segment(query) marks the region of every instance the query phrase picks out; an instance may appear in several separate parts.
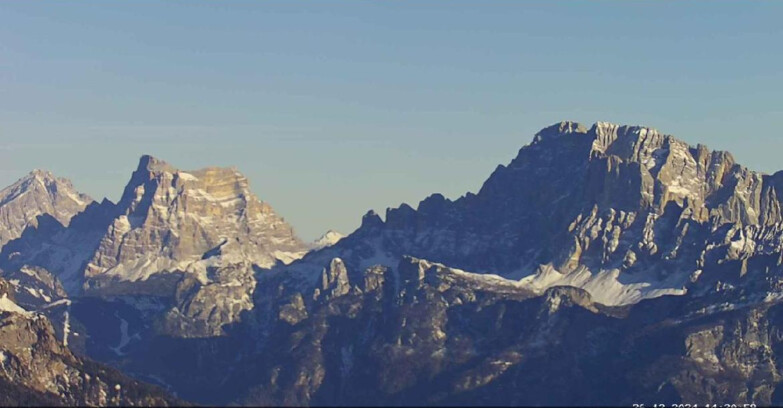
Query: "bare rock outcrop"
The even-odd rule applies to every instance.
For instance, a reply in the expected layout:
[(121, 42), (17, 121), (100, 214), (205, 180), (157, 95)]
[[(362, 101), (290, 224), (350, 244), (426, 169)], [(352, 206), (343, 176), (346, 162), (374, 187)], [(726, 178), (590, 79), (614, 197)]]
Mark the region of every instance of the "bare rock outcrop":
[(0, 190), (0, 248), (9, 241), (18, 238), (27, 227), (37, 225), (37, 216), (44, 214), (49, 215), (66, 226), (73, 216), (84, 210), (87, 205), (93, 201), (90, 197), (77, 191), (69, 180), (55, 176), (50, 172), (36, 169), (10, 186)]

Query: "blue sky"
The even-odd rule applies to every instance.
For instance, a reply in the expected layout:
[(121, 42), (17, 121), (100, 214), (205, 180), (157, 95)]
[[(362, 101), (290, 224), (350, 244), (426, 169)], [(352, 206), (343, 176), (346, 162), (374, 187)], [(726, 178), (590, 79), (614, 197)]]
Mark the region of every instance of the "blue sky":
[(404, 201), (414, 205), (431, 193), (440, 192), (452, 198), (477, 189), (497, 164), (509, 162), (540, 128), (567, 118), (590, 124), (598, 120), (652, 126), (690, 142), (730, 151), (752, 169), (773, 172), (780, 168), (783, 79), (783, 2), (494, 2), (490, 1), (284, 2), (265, 1), (15, 2), (0, 2), (0, 185), (7, 185), (34, 168), (45, 168), (72, 179), (77, 188), (97, 198), (117, 200), (140, 155), (149, 153), (186, 170), (212, 165), (235, 165), (250, 178), (254, 192), (277, 209), (306, 240), (330, 228), (351, 233), (369, 208), (381, 212)]

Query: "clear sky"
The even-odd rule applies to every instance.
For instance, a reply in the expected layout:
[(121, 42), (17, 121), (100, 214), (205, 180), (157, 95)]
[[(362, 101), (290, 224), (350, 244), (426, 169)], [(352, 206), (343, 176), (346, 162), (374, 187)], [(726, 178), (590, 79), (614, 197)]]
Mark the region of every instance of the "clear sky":
[(97, 198), (118, 199), (141, 154), (149, 153), (185, 170), (214, 165), (236, 166), (250, 179), (254, 192), (290, 221), (303, 238), (311, 240), (330, 228), (351, 233), (369, 208), (381, 212), (404, 201), (414, 205), (431, 193), (440, 192), (453, 199), (476, 189), (498, 164), (509, 162), (540, 128), (567, 118), (590, 124), (598, 120), (652, 126), (690, 142), (732, 151), (741, 163), (769, 173), (781, 168), (783, 108), (783, 2), (495, 2), (479, 0), (471, 2), (437, 1), (336, 2), (166, 1), (116, 2), (0, 1), (0, 185), (7, 185), (34, 168), (44, 168), (71, 179), (77, 188)]

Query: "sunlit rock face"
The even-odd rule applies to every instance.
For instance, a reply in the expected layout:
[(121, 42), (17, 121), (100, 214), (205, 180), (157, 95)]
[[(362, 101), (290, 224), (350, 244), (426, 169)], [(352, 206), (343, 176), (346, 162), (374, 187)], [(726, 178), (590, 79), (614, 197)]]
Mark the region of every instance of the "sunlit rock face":
[[(222, 327), (237, 321), (243, 312), (253, 308), (252, 295), (256, 281), (256, 270), (290, 262), (301, 257), (310, 248), (295, 235), (290, 225), (250, 191), (247, 179), (234, 168), (210, 168), (185, 172), (150, 156), (143, 156), (117, 204), (107, 201), (91, 204), (66, 224), (46, 214), (40, 224), (28, 227), (22, 236), (10, 242), (3, 250), (0, 263), (9, 273), (28, 267), (41, 268), (56, 276), (71, 295), (87, 295), (107, 298), (120, 297), (153, 297), (155, 303), (165, 305), (156, 318), (156, 327), (168, 334), (182, 336), (207, 336), (223, 334)], [(136, 298), (133, 304), (150, 304)]]
[(0, 248), (9, 241), (18, 238), (27, 227), (38, 225), (37, 217), (43, 214), (49, 215), (66, 226), (73, 216), (82, 211), (93, 200), (85, 194), (79, 193), (67, 179), (55, 177), (52, 173), (42, 170), (35, 170), (0, 192)]
[(213, 256), (219, 256), (225, 261), (244, 261), (263, 267), (270, 267), (279, 261), (287, 263), (302, 256), (307, 248), (294, 234), (293, 229), (266, 204), (258, 199), (249, 189), (247, 179), (235, 169), (223, 168), (210, 168), (188, 172), (178, 170), (164, 162), (149, 156), (143, 156), (117, 206), (117, 214), (87, 265), (85, 275), (90, 289), (98, 290), (112, 281), (141, 281), (158, 272), (194, 268), (203, 273), (205, 268), (194, 265)]
[(589, 126), (564, 121), (539, 131), (508, 165), (498, 166), (477, 193), (450, 200), (437, 193), (412, 206), (386, 210), (385, 220), (370, 210), (356, 231), (345, 237), (328, 233), (317, 243), (302, 245), (282, 219), (249, 192), (245, 178), (230, 168), (182, 172), (152, 157), (143, 157), (119, 203), (91, 203), (66, 226), (48, 215), (3, 247), (0, 260), (14, 296), (3, 307), (24, 317), (41, 309), (50, 311), (56, 334), (69, 332), (66, 317), (87, 336), (70, 336), (68, 345), (170, 389), (189, 400), (212, 405), (408, 405), (629, 406), (644, 400), (668, 404), (707, 401), (766, 406), (783, 404), (783, 312), (783, 221), (781, 213), (783, 174), (765, 175), (736, 164), (730, 154), (687, 144), (651, 128), (600, 123)]
[(308, 247), (295, 236), (293, 229), (266, 204), (249, 191), (248, 180), (234, 168), (210, 168), (187, 172), (178, 170), (164, 162), (145, 155), (141, 160), (116, 208), (116, 215), (86, 266), (84, 288), (89, 293), (104, 296), (146, 295), (172, 299), (172, 306), (166, 313), (162, 330), (172, 335), (191, 336), (209, 336), (222, 334), (222, 327), (240, 320), (241, 313), (253, 308), (252, 295), (256, 282), (254, 269), (271, 267), (277, 263), (285, 264), (304, 255)]
[(351, 269), (360, 269), (408, 254), (462, 269), (493, 274), (521, 282), (539, 293), (552, 286), (574, 286), (586, 289), (596, 301), (612, 305), (624, 305), (664, 295), (683, 295), (696, 280), (716, 280), (717, 271), (734, 262), (746, 263), (749, 257), (780, 253), (783, 234), (780, 192), (783, 174), (765, 175), (738, 165), (729, 153), (708, 150), (704, 145), (693, 146), (651, 128), (599, 122), (589, 127), (573, 122), (563, 122), (540, 130), (507, 166), (499, 165), (476, 194), (471, 193), (452, 201), (437, 193), (421, 201), (416, 209), (406, 204), (386, 211), (385, 220), (369, 212), (358, 231), (329, 247), (313, 253), (292, 267), (316, 270), (331, 258), (342, 258)]

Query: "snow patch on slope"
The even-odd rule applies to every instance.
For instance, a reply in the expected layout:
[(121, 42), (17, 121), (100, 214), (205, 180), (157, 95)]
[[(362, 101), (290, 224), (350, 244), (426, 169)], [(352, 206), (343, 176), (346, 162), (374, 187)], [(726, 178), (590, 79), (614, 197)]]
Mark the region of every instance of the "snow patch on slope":
[(642, 273), (621, 277), (620, 269), (611, 269), (601, 270), (595, 273), (583, 266), (568, 274), (564, 274), (556, 270), (551, 264), (541, 266), (537, 272), (520, 280), (520, 284), (538, 293), (543, 293), (546, 289), (556, 286), (570, 286), (580, 288), (589, 292), (594, 301), (605, 305), (614, 306), (633, 304), (645, 299), (649, 299), (667, 295), (684, 295), (687, 291), (684, 287), (690, 278), (691, 272), (685, 272), (672, 275), (661, 281)]
[(663, 280), (657, 280), (649, 276), (651, 273), (641, 273), (630, 276), (621, 276), (620, 269), (613, 269), (601, 270), (595, 273), (582, 266), (573, 272), (566, 274), (561, 273), (549, 264), (541, 266), (537, 272), (518, 280), (509, 279), (498, 275), (469, 272), (434, 262), (418, 259), (423, 269), (428, 269), (433, 266), (438, 266), (446, 269), (451, 273), (478, 286), (500, 292), (524, 290), (541, 295), (549, 288), (557, 286), (567, 286), (580, 288), (588, 292), (596, 303), (611, 306), (619, 306), (633, 304), (645, 299), (650, 299), (668, 295), (686, 295), (685, 283), (690, 279), (690, 273), (674, 274)]
[(335, 244), (345, 237), (344, 235), (340, 233), (333, 230), (329, 230), (313, 242), (313, 247), (316, 249), (324, 248)]
[(31, 314), (28, 311), (17, 305), (17, 304), (7, 297), (7, 294), (3, 294), (0, 298), (0, 312), (8, 312), (26, 315)]

